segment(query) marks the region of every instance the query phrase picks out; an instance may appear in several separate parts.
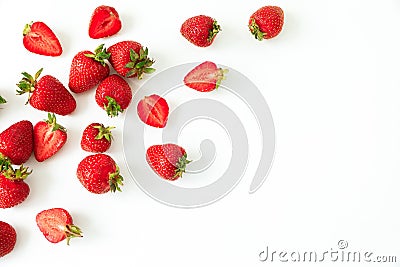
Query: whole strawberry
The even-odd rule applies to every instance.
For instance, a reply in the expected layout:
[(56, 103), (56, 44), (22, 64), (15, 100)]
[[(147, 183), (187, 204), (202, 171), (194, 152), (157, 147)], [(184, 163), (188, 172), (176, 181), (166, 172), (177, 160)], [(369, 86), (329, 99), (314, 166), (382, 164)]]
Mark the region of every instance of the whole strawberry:
[(37, 214), (36, 218), (36, 222), (40, 230), (48, 241), (52, 243), (58, 243), (67, 238), (67, 245), (69, 245), (70, 239), (77, 237), (82, 237), (82, 233), (80, 228), (73, 224), (73, 220), (72, 217), (68, 211), (62, 208), (51, 208), (53, 209), (44, 210)]
[(16, 243), (17, 235), (16, 231), (15, 231), (14, 227), (7, 223), (2, 221), (0, 221), (0, 258), (10, 253), (14, 248)]
[(109, 67), (106, 63), (105, 60), (109, 58), (110, 54), (106, 52), (106, 49), (103, 44), (95, 49), (94, 53), (89, 51), (82, 51), (76, 54), (73, 59), (71, 65), (69, 77), (69, 87), (72, 92), (76, 93), (80, 93), (84, 92), (93, 88), (109, 75), (110, 71)]
[(187, 19), (181, 26), (180, 33), (181, 31), (182, 36), (186, 38), (190, 42), (195, 45), (199, 47), (206, 47), (210, 46), (213, 42), (217, 34), (221, 31), (221, 27), (218, 25), (216, 20), (208, 16), (204, 15), (199, 15)]
[(276, 6), (264, 6), (259, 9), (253, 13), (250, 17), (248, 25), (250, 32), (254, 35), (256, 39), (260, 40), (272, 38), (276, 36), (281, 32), (284, 22), (284, 12), (280, 7)]
[(83, 186), (90, 192), (97, 194), (101, 194), (109, 192), (121, 191), (120, 186), (124, 184), (122, 183), (123, 179), (119, 172), (119, 168), (113, 159), (109, 156), (105, 154), (97, 153), (99, 154), (90, 155), (84, 158), (79, 164), (77, 170), (77, 177)]
[(96, 89), (95, 98), (98, 105), (105, 110), (109, 117), (115, 117), (119, 115), (119, 113), (124, 111), (129, 105), (131, 101), (132, 97), (132, 91), (129, 85), (123, 78), (116, 74), (112, 74), (105, 79), (100, 83)]
[(110, 148), (112, 140), (112, 135), (111, 130), (116, 127), (106, 127), (100, 123), (91, 123), (84, 129), (81, 140), (81, 148), (86, 151), (89, 152), (101, 153), (106, 152)]
[(26, 120), (22, 120), (13, 124), (6, 129), (0, 133), (0, 153), (9, 158), (12, 164), (19, 165), (26, 162), (30, 157), (32, 153), (33, 149), (33, 126), (31, 122)]
[(175, 180), (181, 177), (185, 171), (186, 165), (191, 161), (187, 160), (187, 155), (185, 149), (175, 144), (165, 144), (161, 145), (156, 145), (150, 146), (147, 150), (146, 155), (146, 159), (151, 168), (161, 177), (167, 180)]
[(208, 92), (218, 88), (221, 82), (225, 78), (225, 74), (229, 71), (224, 69), (220, 68), (214, 63), (209, 61), (205, 61), (197, 66), (188, 73), (184, 78), (184, 84), (189, 87), (198, 91), (203, 92)]
[(102, 5), (96, 8), (93, 13), (89, 25), (89, 34), (90, 38), (97, 39), (107, 37), (115, 34), (121, 30), (122, 24), (118, 13), (115, 8), (110, 6)]
[(27, 169), (21, 165), (18, 169), (14, 170), (11, 166), (4, 170), (0, 172), (0, 208), (10, 208), (20, 204), (27, 198), (30, 192), (29, 185), (24, 182), (24, 179), (32, 172)]
[(154, 94), (149, 96), (145, 96), (142, 100), (140, 100), (137, 106), (137, 111), (139, 118), (146, 124), (158, 128), (164, 128), (167, 122), (169, 113), (169, 108), (168, 104), (165, 99), (160, 96)]
[(30, 103), (31, 106), (39, 110), (55, 113), (61, 115), (67, 115), (71, 113), (75, 110), (76, 106), (76, 101), (72, 95), (64, 86), (59, 80), (52, 76), (48, 75), (44, 76), (38, 80), (39, 77), (43, 69), (41, 69), (33, 76), (25, 72), (21, 73), (24, 77), (22, 79), (17, 85), (20, 89), (17, 89), (17, 94), (20, 95), (28, 93), (28, 100), (25, 104)]
[(34, 53), (47, 56), (60, 56), (63, 51), (60, 43), (57, 37), (51, 29), (43, 22), (33, 22), (30, 24), (26, 24), (23, 33), (23, 44), (26, 49), (31, 52)]
[(133, 41), (121, 41), (109, 47), (107, 51), (112, 54), (109, 59), (112, 66), (117, 73), (122, 76), (129, 78), (136, 77), (139, 79), (143, 78), (144, 74), (148, 74), (152, 73), (156, 70), (150, 67), (154, 64), (154, 60), (148, 58), (148, 48), (143, 48), (141, 44), (137, 42)]
[(66, 129), (62, 126), (57, 123), (55, 114), (48, 113), (48, 119), (43, 121), (38, 122), (34, 127), (34, 153), (35, 157), (38, 162), (42, 162), (51, 157), (63, 147), (67, 140), (67, 136)]

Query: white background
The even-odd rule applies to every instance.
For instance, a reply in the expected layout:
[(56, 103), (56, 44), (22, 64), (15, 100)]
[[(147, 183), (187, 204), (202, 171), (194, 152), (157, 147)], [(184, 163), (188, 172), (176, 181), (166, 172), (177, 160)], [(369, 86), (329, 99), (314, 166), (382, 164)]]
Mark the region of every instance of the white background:
[[(25, 164), (35, 171), (27, 180), (32, 192), (24, 203), (14, 208), (0, 211), (0, 219), (13, 225), (19, 234), (15, 251), (0, 260), (0, 266), (85, 266), (232, 266), (264, 266), (271, 263), (258, 261), (258, 254), (268, 246), (271, 250), (304, 251), (337, 249), (338, 240), (347, 240), (351, 251), (372, 251), (377, 255), (396, 255), (399, 262), (400, 215), (398, 211), (400, 178), (400, 137), (399, 48), (400, 2), (396, 0), (373, 1), (369, 0), (335, 1), (302, 0), (294, 1), (133, 1), (49, 1), (39, 0), (29, 3), (0, 0), (1, 50), (2, 60), (0, 82), (0, 93), (9, 101), (0, 112), (0, 131), (23, 118), (35, 123), (45, 118), (47, 114), (24, 105), (26, 98), (15, 95), (16, 84), (24, 71), (33, 73), (43, 66), (43, 74), (51, 74), (67, 85), (70, 63), (74, 55), (81, 50), (93, 50), (100, 42), (108, 46), (122, 40), (135, 40), (148, 47), (159, 71), (181, 63), (209, 60), (235, 68), (251, 79), (263, 93), (274, 117), (277, 139), (275, 160), (267, 180), (255, 194), (249, 195), (248, 190), (254, 169), (249, 169), (242, 181), (227, 197), (212, 205), (196, 209), (180, 209), (163, 205), (144, 194), (129, 176), (122, 149), (122, 133), (124, 116), (109, 119), (94, 102), (94, 91), (76, 96), (78, 107), (72, 115), (57, 118), (68, 130), (68, 142), (57, 155), (43, 163), (37, 163), (33, 157)], [(88, 154), (80, 149), (79, 140), (84, 127), (94, 120), (116, 126), (114, 133), (115, 140), (109, 153), (119, 164), (126, 180), (122, 193), (99, 195), (90, 194), (81, 186), (75, 175), (77, 164)], [(70, 211), (76, 224), (84, 230), (84, 238), (71, 241), (71, 245), (48, 243), (34, 223), (37, 212), (53, 207), (63, 207)], [(46, 22), (58, 36), (64, 49), (62, 57), (50, 58), (28, 53), (22, 45), (22, 29), (27, 22), (39, 20)], [(278, 4), (286, 12), (283, 32), (275, 39), (258, 43), (247, 30), (248, 17), (257, 9), (266, 4)], [(217, 19), (223, 30), (210, 48), (197, 48), (186, 41), (178, 32), (181, 24), (187, 17), (204, 13)], [(91, 40), (86, 32), (93, 9), (102, 4), (113, 5), (119, 12), (124, 26), (119, 34), (103, 40)], [(142, 82), (131, 81), (132, 89), (136, 91)], [(396, 266), (387, 262), (378, 266)]]

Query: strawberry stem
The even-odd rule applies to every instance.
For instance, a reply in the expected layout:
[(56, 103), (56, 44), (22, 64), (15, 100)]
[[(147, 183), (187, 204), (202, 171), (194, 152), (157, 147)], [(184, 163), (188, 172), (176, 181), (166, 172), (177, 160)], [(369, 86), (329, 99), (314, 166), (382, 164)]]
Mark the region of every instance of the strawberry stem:
[(1, 153), (0, 154), (0, 173), (2, 173), (4, 171), (9, 170), (7, 169), (12, 168), (12, 164), (10, 159), (6, 156)]
[(262, 41), (264, 39), (265, 33), (262, 32), (259, 27), (255, 21), (255, 19), (253, 19), (252, 18), (251, 23), (249, 26), (250, 32), (254, 35), (257, 40)]
[(121, 111), (122, 114), (123, 110), (119, 104), (118, 104), (114, 98), (108, 96), (104, 97), (108, 100), (108, 103), (103, 105), (104, 110), (107, 112), (108, 116), (113, 117), (114, 117), (118, 116)]
[(220, 25), (218, 25), (216, 20), (214, 20), (213, 23), (212, 28), (209, 32), (209, 35), (207, 39), (208, 42), (211, 42), (214, 38), (221, 30), (221, 29)]
[(137, 53), (132, 49), (130, 49), (130, 59), (131, 61), (125, 65), (125, 68), (131, 69), (127, 72), (126, 77), (128, 78), (136, 74), (138, 79), (142, 79), (144, 75), (144, 74), (148, 74), (152, 73), (156, 70), (155, 69), (151, 67), (155, 61), (149, 58), (148, 57), (148, 50), (147, 46), (144, 50), (142, 46), (139, 51), (139, 54)]
[(182, 177), (182, 175), (185, 171), (187, 163), (188, 164), (192, 161), (188, 160), (187, 159), (187, 155), (186, 153), (180, 158), (179, 159), (177, 165), (176, 163), (176, 168), (174, 178), (181, 177)]
[(121, 186), (123, 185), (123, 178), (120, 174), (120, 171), (118, 166), (116, 166), (116, 170), (114, 173), (110, 173), (109, 178), (110, 191), (113, 192), (117, 191), (121, 192), (122, 191), (120, 187)]
[(3, 104), (7, 102), (0, 94), (0, 104)]
[(52, 132), (59, 130), (65, 132), (67, 131), (66, 128), (56, 122), (56, 117), (54, 113), (48, 113), (48, 119), (44, 121), (51, 126), (52, 126)]
[(8, 179), (13, 181), (18, 180), (23, 180), (27, 178), (32, 172), (32, 170), (30, 171), (28, 171), (28, 167), (24, 167), (22, 164), (19, 168), (19, 169), (14, 170), (12, 166), (10, 165), (6, 170), (2, 171), (3, 175)]
[(111, 142), (113, 138), (112, 135), (111, 130), (115, 128), (115, 127), (112, 126), (106, 127), (102, 124), (101, 125), (95, 126), (93, 126), (93, 128), (98, 129), (99, 133), (97, 134), (95, 138), (96, 140), (100, 140), (100, 139), (104, 138), (109, 142)]
[(100, 63), (104, 66), (106, 65), (106, 64), (105, 60), (110, 58), (111, 53), (108, 53), (106, 47), (105, 49), (104, 44), (100, 44), (94, 51), (94, 54), (90, 53), (91, 54), (85, 54), (86, 57), (91, 58)]
[(31, 25), (33, 24), (33, 20), (31, 23), (25, 25), (24, 29), (23, 30), (23, 36), (27, 35), (31, 30)]
[(34, 77), (26, 72), (22, 72), (23, 77), (19, 83), (18, 82), (17, 87), (20, 88), (16, 90), (18, 96), (26, 93), (28, 93), (28, 99), (25, 104), (28, 104), (30, 99), (31, 95), (35, 89), (36, 84), (39, 77), (43, 70), (43, 68), (41, 68), (35, 73)]
[(67, 245), (69, 245), (69, 243), (72, 238), (79, 237), (83, 237), (81, 229), (77, 226), (72, 224), (68, 225), (66, 225), (65, 229), (66, 239), (67, 241)]

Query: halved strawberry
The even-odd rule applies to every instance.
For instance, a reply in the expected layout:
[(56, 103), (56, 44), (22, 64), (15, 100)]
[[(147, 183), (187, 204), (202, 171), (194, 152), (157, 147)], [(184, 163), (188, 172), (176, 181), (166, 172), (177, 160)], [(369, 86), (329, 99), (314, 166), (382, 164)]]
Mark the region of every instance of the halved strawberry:
[(57, 37), (51, 29), (43, 22), (33, 22), (30, 24), (26, 24), (23, 33), (23, 44), (26, 49), (31, 52), (34, 53), (47, 56), (60, 56), (63, 51), (60, 43)]
[(137, 112), (139, 117), (142, 121), (148, 125), (159, 128), (164, 128), (167, 122), (168, 117), (169, 113), (169, 108), (168, 104), (165, 99), (158, 95), (154, 94), (153, 95), (147, 96), (140, 100), (137, 107)]
[(68, 211), (62, 208), (51, 208), (53, 209), (44, 210), (37, 214), (36, 218), (36, 222), (40, 230), (48, 241), (52, 243), (56, 243), (60, 242), (66, 238), (68, 246), (71, 238), (78, 237), (82, 237), (81, 230), (80, 228), (73, 224), (73, 220), (71, 216)]
[(110, 36), (115, 34), (121, 30), (122, 24), (118, 13), (114, 8), (109, 6), (101, 5), (95, 9), (92, 15), (89, 25), (89, 34), (90, 38), (97, 39)]
[(67, 139), (66, 129), (62, 126), (56, 123), (56, 117), (54, 114), (48, 113), (48, 119), (43, 121), (38, 122), (34, 127), (34, 154), (37, 161), (41, 162), (51, 157), (63, 147)]
[(203, 92), (208, 92), (218, 88), (225, 75), (229, 71), (226, 69), (218, 68), (215, 63), (209, 61), (205, 61), (197, 66), (188, 73), (184, 78), (184, 84), (189, 87), (198, 91)]

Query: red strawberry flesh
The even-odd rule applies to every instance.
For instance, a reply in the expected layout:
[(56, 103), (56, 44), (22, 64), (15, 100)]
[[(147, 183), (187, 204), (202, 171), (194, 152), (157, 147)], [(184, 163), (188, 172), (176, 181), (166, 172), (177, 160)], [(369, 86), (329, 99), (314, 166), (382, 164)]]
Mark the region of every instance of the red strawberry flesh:
[(62, 48), (60, 43), (58, 39), (54, 33), (45, 23), (41, 22), (34, 22), (34, 23), (26, 25), (23, 33), (24, 37), (23, 39), (23, 43), (26, 49), (31, 52), (42, 55), (51, 56), (60, 56), (62, 53)]
[(94, 39), (106, 37), (116, 34), (121, 29), (122, 25), (119, 16), (118, 12), (112, 7), (103, 5), (98, 7), (97, 7), (93, 13), (89, 26), (89, 36)]
[(165, 99), (155, 94), (148, 96), (144, 97), (138, 104), (137, 108), (137, 112), (140, 119), (145, 123), (149, 125), (154, 127), (161, 128), (165, 127), (168, 117), (169, 112), (169, 108), (167, 103)]
[(227, 71), (217, 67), (215, 63), (209, 61), (205, 61), (197, 66), (193, 69), (184, 77), (184, 81), (185, 85), (189, 87), (198, 91), (204, 92), (208, 92), (213, 90), (219, 87), (220, 83), (224, 78), (224, 75)]

